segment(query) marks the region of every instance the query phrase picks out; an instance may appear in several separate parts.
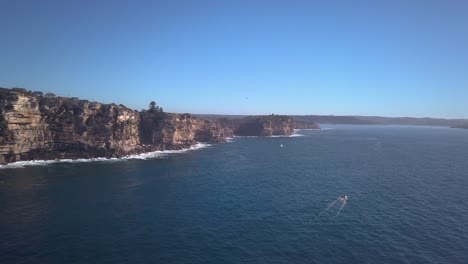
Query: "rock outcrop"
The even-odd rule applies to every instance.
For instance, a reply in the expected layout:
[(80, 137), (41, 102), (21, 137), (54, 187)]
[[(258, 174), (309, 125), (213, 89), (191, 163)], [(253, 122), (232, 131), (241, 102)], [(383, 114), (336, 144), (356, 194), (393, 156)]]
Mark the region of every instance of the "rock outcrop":
[(453, 128), (455, 128), (468, 129), (468, 122), (460, 122), (460, 123), (450, 126)]
[(0, 134), (8, 134), (0, 140), (0, 163), (23, 160), (44, 159), (79, 158), (108, 157), (125, 155), (139, 152), (141, 148), (139, 134), (140, 115), (138, 111), (129, 109), (121, 105), (109, 104), (104, 104), (71, 98), (57, 97), (46, 97), (34, 94), (26, 91), (2, 89), (0, 98), (1, 118), (7, 127)]
[(23, 160), (77, 158), (115, 157), (157, 150), (178, 149), (187, 148), (198, 142), (221, 142), (234, 135), (251, 136), (292, 135), (294, 128), (294, 123), (292, 119), (286, 116), (259, 116), (246, 118), (238, 120), (206, 120), (193, 117), (189, 114), (178, 114), (132, 110), (122, 105), (97, 103), (75, 98), (59, 97), (52, 95), (43, 95), (39, 92), (31, 92), (24, 89), (8, 89), (0, 88), (0, 163), (6, 163)]
[(153, 149), (180, 149), (189, 147), (198, 142), (223, 142), (228, 137), (233, 137), (233, 131), (226, 127), (222, 126), (220, 122), (213, 121), (194, 118), (190, 114), (154, 113), (143, 112), (141, 115), (141, 141), (144, 146), (152, 146)]
[(295, 121), (294, 124), (295, 129), (321, 129), (321, 128), (318, 124), (313, 122), (299, 121)]
[(261, 136), (284, 135), (292, 135), (294, 132), (294, 122), (291, 118), (287, 116), (275, 115), (270, 115), (268, 116), (256, 116), (244, 118), (234, 122), (233, 129), (235, 135), (240, 136)]

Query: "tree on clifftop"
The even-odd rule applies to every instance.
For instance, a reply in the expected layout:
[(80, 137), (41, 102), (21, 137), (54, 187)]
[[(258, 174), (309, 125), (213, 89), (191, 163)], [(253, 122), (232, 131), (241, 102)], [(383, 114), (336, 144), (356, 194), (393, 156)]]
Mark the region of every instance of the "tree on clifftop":
[(149, 105), (149, 112), (156, 112), (156, 103), (155, 101), (151, 101)]
[(149, 105), (149, 109), (148, 112), (153, 113), (159, 112), (163, 112), (163, 108), (158, 106), (157, 105), (155, 101), (151, 101)]

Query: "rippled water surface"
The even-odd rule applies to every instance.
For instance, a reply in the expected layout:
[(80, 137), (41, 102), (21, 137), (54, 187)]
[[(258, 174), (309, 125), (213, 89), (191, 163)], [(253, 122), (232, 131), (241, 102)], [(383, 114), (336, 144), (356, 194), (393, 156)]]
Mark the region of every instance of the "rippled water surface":
[[(468, 263), (468, 130), (426, 127), (374, 126), (329, 126), (323, 131), (300, 130), (301, 137), (251, 138), (236, 138), (230, 142), (183, 153), (170, 154), (146, 160), (107, 161), (83, 163), (61, 163), (13, 169), (0, 169), (0, 263)], [(339, 202), (324, 213), (326, 206), (343, 194), (349, 195), (348, 203), (337, 216)]]

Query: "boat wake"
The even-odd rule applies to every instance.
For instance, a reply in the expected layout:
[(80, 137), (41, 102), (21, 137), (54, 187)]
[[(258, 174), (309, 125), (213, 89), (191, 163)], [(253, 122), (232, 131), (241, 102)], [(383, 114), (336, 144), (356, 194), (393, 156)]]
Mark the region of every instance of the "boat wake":
[(337, 210), (338, 211), (332, 210), (337, 213), (332, 217), (332, 219), (340, 215), (340, 214), (342, 210), (346, 205), (347, 204), (348, 196), (344, 195), (342, 195), (327, 205), (327, 207), (319, 213), (318, 217), (320, 218), (323, 214), (327, 212), (336, 205), (338, 205), (339, 206)]

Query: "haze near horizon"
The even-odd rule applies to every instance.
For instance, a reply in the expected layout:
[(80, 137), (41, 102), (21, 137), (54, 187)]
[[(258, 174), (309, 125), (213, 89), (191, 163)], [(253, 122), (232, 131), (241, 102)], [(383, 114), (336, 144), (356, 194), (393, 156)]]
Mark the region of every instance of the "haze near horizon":
[(154, 100), (167, 111), (212, 114), (292, 114), (399, 116), (457, 118), (468, 118), (468, 86), (468, 49), (468, 3), (461, 1), (316, 1), (309, 3), (301, 1), (150, 1), (5, 1), (0, 2), (0, 29), (4, 38), (0, 45), (0, 87), (19, 87), (109, 103), (116, 102), (137, 109), (147, 108), (149, 101)]

